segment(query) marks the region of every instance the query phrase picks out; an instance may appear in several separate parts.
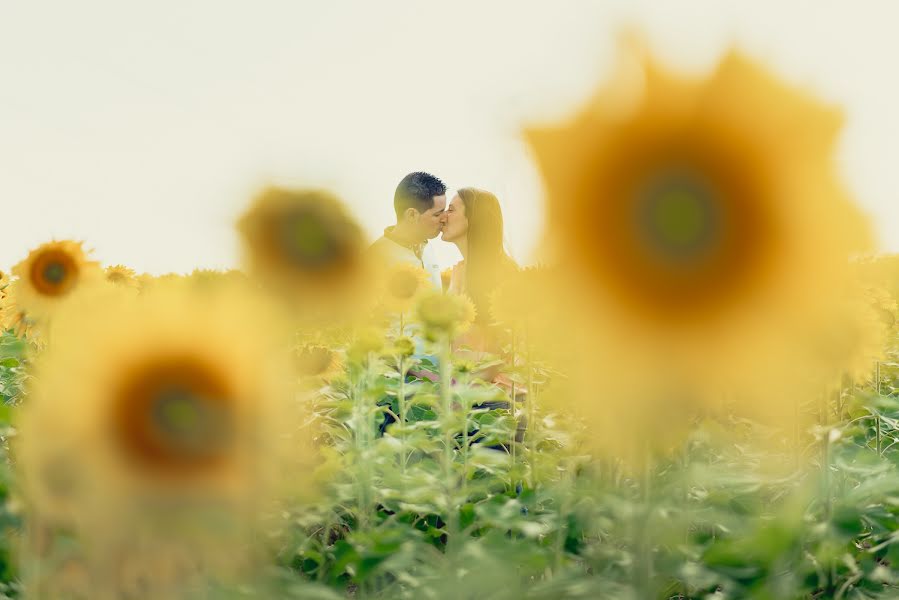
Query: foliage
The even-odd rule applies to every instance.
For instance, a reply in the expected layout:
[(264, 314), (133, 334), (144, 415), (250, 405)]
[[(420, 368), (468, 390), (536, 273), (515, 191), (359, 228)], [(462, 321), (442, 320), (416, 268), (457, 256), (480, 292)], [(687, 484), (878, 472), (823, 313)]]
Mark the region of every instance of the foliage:
[[(296, 500), (271, 511), (267, 523), (271, 567), (241, 589), (249, 595), (314, 598), (365, 597), (406, 598), (887, 598), (896, 594), (899, 529), (899, 367), (896, 353), (873, 367), (869, 381), (844, 381), (841, 389), (799, 409), (816, 414), (818, 423), (807, 431), (782, 431), (732, 417), (709, 415), (697, 421), (692, 436), (677, 452), (637, 473), (618, 461), (576, 454), (578, 436), (591, 435), (563, 416), (540, 409), (539, 397), (553, 374), (539, 364), (516, 362), (503, 386), (492, 382), (499, 358), (450, 351), (440, 339), (427, 354), (409, 356), (391, 344), (348, 361), (345, 372), (320, 388), (305, 389), (302, 400), (314, 404), (317, 442), (323, 458), (316, 474), (324, 490), (312, 501)], [(0, 477), (2, 539), (0, 569), (7, 595), (15, 595), (17, 571), (10, 551), (21, 529), (8, 450), (15, 408), (21, 397), (26, 344), (7, 332), (0, 340), (0, 378), (3, 466)], [(236, 597), (233, 587), (214, 588), (214, 597)]]

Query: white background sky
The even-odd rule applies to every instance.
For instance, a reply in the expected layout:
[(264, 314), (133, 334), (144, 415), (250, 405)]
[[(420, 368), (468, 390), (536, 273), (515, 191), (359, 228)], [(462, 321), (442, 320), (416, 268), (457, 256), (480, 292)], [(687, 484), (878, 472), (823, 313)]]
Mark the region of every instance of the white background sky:
[[(254, 192), (267, 183), (326, 186), (340, 193), (373, 238), (392, 220), (392, 195), (397, 181), (410, 170), (428, 170), (443, 178), (451, 188), (472, 185), (495, 191), (503, 203), (510, 250), (526, 262), (539, 236), (542, 200), (539, 179), (520, 137), (520, 123), (565, 115), (606, 76), (614, 59), (615, 33), (626, 24), (645, 31), (653, 50), (676, 68), (704, 71), (733, 43), (825, 100), (845, 107), (848, 119), (839, 150), (839, 166), (862, 207), (876, 221), (882, 249), (899, 252), (899, 85), (897, 77), (899, 2), (751, 1), (515, 1), (176, 0), (137, 2), (122, 0), (0, 0), (0, 269), (8, 269), (36, 245), (53, 237), (84, 239), (100, 260), (155, 273), (236, 266), (239, 247), (232, 225)], [(454, 253), (446, 247), (439, 249), (443, 262), (454, 263)]]

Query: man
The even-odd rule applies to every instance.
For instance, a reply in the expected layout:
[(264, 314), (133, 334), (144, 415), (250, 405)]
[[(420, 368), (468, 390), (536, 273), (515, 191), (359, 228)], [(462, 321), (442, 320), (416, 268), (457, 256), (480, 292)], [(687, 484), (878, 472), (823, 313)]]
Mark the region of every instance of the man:
[(443, 221), (443, 212), (446, 206), (446, 187), (440, 179), (428, 173), (422, 172), (414, 172), (405, 176), (397, 186), (394, 197), (394, 207), (396, 215), (396, 225), (386, 228), (383, 236), (372, 244), (371, 250), (376, 252), (386, 264), (405, 262), (424, 268), (436, 289), (441, 289), (440, 270), (436, 262), (426, 248), (427, 241), (436, 237), (441, 232)]

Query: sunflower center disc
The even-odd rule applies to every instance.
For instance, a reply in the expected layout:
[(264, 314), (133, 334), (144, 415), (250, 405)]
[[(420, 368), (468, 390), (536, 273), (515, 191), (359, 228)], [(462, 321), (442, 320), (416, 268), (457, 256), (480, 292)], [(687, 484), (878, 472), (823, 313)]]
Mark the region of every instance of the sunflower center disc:
[(221, 403), (211, 398), (206, 398), (183, 386), (173, 385), (160, 390), (152, 407), (154, 421), (161, 436), (173, 450), (196, 456), (211, 455), (217, 454), (225, 444), (227, 436), (227, 426), (225, 416), (217, 408)]
[(311, 214), (300, 214), (287, 219), (282, 230), (282, 239), (289, 254), (303, 265), (316, 267), (328, 264), (335, 254), (335, 243), (328, 234), (323, 224)]
[(67, 271), (65, 265), (59, 262), (50, 262), (44, 267), (42, 275), (46, 281), (54, 285), (60, 285), (65, 279)]
[(700, 261), (713, 252), (719, 239), (720, 215), (713, 191), (696, 178), (680, 175), (665, 175), (649, 184), (638, 198), (636, 219), (645, 244), (653, 255), (665, 262), (684, 265)]

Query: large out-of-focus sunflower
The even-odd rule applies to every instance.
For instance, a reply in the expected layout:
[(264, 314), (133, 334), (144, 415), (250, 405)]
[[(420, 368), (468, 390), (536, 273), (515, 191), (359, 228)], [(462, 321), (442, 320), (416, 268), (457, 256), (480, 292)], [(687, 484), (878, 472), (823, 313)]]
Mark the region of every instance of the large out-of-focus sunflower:
[(524, 330), (537, 323), (546, 322), (547, 311), (554, 307), (547, 301), (546, 286), (554, 283), (544, 267), (529, 267), (510, 272), (490, 294), (490, 313), (493, 321), (501, 325), (519, 330)]
[[(618, 75), (577, 114), (557, 126), (527, 131), (545, 182), (548, 211), (543, 253), (559, 270), (555, 308), (573, 356), (572, 368), (584, 378), (585, 403), (610, 429), (622, 431), (614, 409), (640, 395), (669, 405), (677, 398), (717, 398), (725, 390), (778, 389), (814, 358), (803, 334), (836, 315), (847, 283), (850, 256), (869, 247), (868, 225), (845, 192), (833, 164), (834, 141), (841, 125), (840, 113), (788, 86), (738, 53), (729, 53), (708, 78), (679, 77), (665, 71), (634, 45), (618, 66)], [(782, 398), (767, 393), (772, 402), (747, 402), (753, 408), (778, 409)]]
[[(18, 454), (29, 501), (41, 517), (73, 523), (91, 536), (141, 529), (167, 536), (180, 536), (186, 522), (204, 535), (193, 536), (192, 542), (214, 539), (215, 522), (209, 532), (199, 525), (205, 513), (237, 523), (235, 530), (276, 488), (278, 471), (285, 471), (285, 461), (309, 461), (290, 417), (299, 417), (290, 401), (291, 375), (280, 324), (266, 317), (271, 313), (258, 299), (228, 286), (215, 299), (184, 284), (159, 285), (138, 298), (123, 291), (104, 295), (90, 306), (65, 307), (53, 321), (53, 342), (35, 363), (28, 403), (21, 416)], [(286, 468), (297, 474), (298, 463)]]
[(237, 224), (245, 245), (245, 257), (249, 274), (256, 277), (270, 289), (279, 292), (288, 302), (299, 320), (314, 321), (327, 317), (343, 316), (365, 306), (371, 295), (371, 264), (366, 252), (367, 242), (361, 229), (337, 197), (323, 190), (289, 189), (273, 187), (262, 192)]
[(19, 307), (29, 319), (38, 322), (46, 320), (76, 290), (91, 286), (102, 279), (102, 272), (98, 263), (90, 260), (79, 242), (65, 240), (46, 243), (31, 251), (27, 257), (11, 269), (17, 278), (10, 287)]

